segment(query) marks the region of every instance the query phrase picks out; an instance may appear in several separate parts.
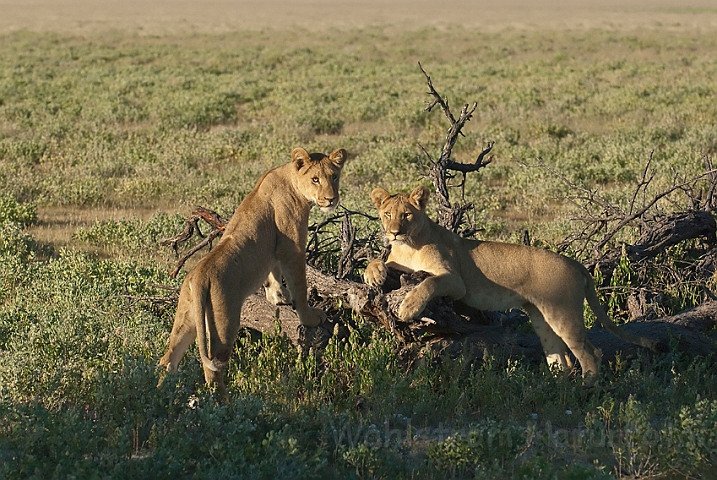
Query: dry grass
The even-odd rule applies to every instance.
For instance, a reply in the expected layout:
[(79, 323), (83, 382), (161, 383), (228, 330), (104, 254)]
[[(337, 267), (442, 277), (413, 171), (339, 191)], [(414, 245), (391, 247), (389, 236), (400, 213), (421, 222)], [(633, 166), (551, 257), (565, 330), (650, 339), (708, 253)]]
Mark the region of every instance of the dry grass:
[[(250, 0), (241, 2), (218, 0), (209, 3), (186, 0), (132, 0), (99, 2), (92, 0), (0, 0), (0, 34), (19, 30), (50, 31), (78, 35), (77, 41), (81, 44), (83, 35), (94, 35), (98, 32), (125, 31), (141, 36), (161, 38), (168, 34), (207, 33), (225, 33), (247, 30), (249, 41), (276, 46), (292, 44), (291, 35), (276, 35), (275, 32), (295, 27), (308, 28), (307, 36), (315, 35), (319, 43), (325, 43), (326, 31), (348, 31), (375, 25), (393, 26), (384, 30), (389, 37), (394, 29), (403, 30), (434, 26), (450, 29), (451, 24), (474, 28), (480, 31), (535, 30), (550, 31), (592, 29), (626, 30), (640, 28), (698, 31), (717, 27), (717, 8), (712, 0), (639, 0), (626, 3), (622, 1), (579, 2), (555, 0), (493, 0), (478, 2), (467, 0), (448, 0), (441, 2), (426, 0), (366, 0), (359, 2), (344, 0)], [(39, 225), (31, 232), (41, 241), (60, 246), (67, 245), (74, 231), (98, 221), (136, 216), (147, 218), (150, 212), (141, 209), (79, 209), (51, 207), (39, 209)], [(352, 135), (383, 128), (369, 123), (347, 125), (344, 134)], [(0, 135), (14, 136), (10, 126), (0, 125)], [(604, 129), (604, 123), (584, 126), (584, 130)], [(463, 48), (458, 56), (469, 54)], [(204, 43), (200, 34), (195, 42)], [(516, 211), (517, 218), (525, 217)], [(114, 33), (120, 37), (127, 33)], [(186, 35), (181, 42), (187, 44)]]
[(0, 32), (22, 29), (82, 33), (112, 30), (127, 30), (146, 35), (173, 33), (221, 33), (239, 30), (284, 29), (296, 26), (309, 29), (307, 35), (324, 35), (321, 29), (331, 28), (348, 29), (385, 25), (413, 29), (425, 26), (440, 26), (461, 25), (487, 31), (510, 29), (571, 29), (600, 28), (619, 29), (645, 27), (676, 29), (703, 29), (717, 27), (717, 8), (712, 0), (635, 0), (628, 2), (618, 0), (588, 1), (545, 0), (491, 0), (478, 2), (469, 0), (365, 0), (358, 2), (347, 0), (217, 0), (211, 2), (151, 0), (98, 1), (94, 0), (3, 0), (0, 4)]

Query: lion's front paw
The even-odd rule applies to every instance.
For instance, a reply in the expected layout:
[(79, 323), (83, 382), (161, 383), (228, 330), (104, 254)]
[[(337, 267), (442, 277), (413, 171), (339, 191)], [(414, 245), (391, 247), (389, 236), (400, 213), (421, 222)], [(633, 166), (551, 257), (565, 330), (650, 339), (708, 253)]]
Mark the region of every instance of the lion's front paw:
[(376, 259), (369, 263), (364, 273), (364, 282), (369, 285), (374, 287), (378, 287), (384, 284), (387, 277), (388, 271), (385, 262), (380, 259)]
[(417, 317), (425, 308), (427, 302), (426, 302), (415, 290), (406, 295), (399, 309), (398, 316), (402, 321), (409, 321)]
[(304, 315), (301, 315), (299, 318), (300, 323), (306, 326), (315, 327), (319, 325), (326, 320), (327, 316), (325, 312), (320, 309), (314, 308), (309, 308), (308, 312)]

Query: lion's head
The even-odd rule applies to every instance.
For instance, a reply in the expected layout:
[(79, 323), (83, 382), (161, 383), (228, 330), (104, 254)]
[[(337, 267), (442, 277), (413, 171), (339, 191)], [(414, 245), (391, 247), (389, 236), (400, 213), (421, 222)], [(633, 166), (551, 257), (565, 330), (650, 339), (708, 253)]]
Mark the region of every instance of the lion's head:
[(347, 158), (347, 152), (343, 149), (337, 149), (328, 156), (321, 153), (308, 153), (305, 149), (298, 147), (291, 152), (292, 161), (297, 171), (297, 186), (299, 191), (311, 202), (320, 207), (322, 211), (329, 212), (336, 208), (339, 202), (339, 183), (341, 170)]
[(377, 188), (372, 191), (371, 198), (379, 212), (380, 217), (387, 239), (394, 245), (405, 244), (411, 244), (416, 232), (422, 228), (428, 219), (424, 211), (430, 195), (429, 189), (423, 186), (417, 186), (410, 194), (400, 193), (392, 195), (382, 188)]

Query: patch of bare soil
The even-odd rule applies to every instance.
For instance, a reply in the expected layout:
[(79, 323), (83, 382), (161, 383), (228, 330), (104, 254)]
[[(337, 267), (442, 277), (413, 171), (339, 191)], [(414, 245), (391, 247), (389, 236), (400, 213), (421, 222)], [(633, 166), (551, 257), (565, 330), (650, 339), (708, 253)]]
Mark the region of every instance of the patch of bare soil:
[(72, 235), (80, 228), (90, 228), (96, 223), (111, 220), (120, 220), (134, 218), (139, 218), (145, 220), (149, 218), (159, 210), (133, 208), (135, 209), (58, 207), (38, 209), (37, 223), (27, 230), (39, 243), (52, 245), (56, 248), (68, 246), (72, 243)]
[(428, 26), (460, 25), (485, 31), (506, 29), (625, 28), (709, 29), (717, 27), (717, 4), (713, 0), (555, 0), (230, 0), (0, 0), (0, 33), (24, 29), (73, 33), (87, 33), (114, 29), (146, 34), (185, 33), (219, 33), (243, 30), (305, 28), (308, 35), (325, 35), (328, 28), (346, 29), (379, 25), (412, 29)]

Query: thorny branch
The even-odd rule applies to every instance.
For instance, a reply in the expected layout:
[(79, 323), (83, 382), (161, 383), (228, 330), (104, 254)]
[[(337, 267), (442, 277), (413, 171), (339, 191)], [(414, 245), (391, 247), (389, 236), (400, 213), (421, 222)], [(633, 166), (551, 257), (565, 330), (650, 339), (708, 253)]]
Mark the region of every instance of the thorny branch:
[[(347, 209), (342, 206), (338, 206), (338, 213), (321, 221), (309, 227), (310, 237), (307, 243), (307, 262), (312, 265), (325, 270), (336, 270), (336, 278), (357, 280), (355, 273), (356, 269), (374, 259), (374, 251), (382, 242), (380, 233), (376, 229), (362, 228), (357, 229), (353, 219), (362, 218), (373, 224), (379, 219), (375, 216), (360, 212)], [(338, 258), (338, 262), (334, 267), (332, 259)], [(333, 226), (333, 230), (327, 228)]]
[[(535, 166), (546, 170), (566, 184), (573, 193), (562, 198), (574, 205), (583, 212), (583, 216), (571, 218), (582, 223), (581, 231), (567, 237), (557, 248), (561, 252), (572, 246), (578, 256), (584, 255), (589, 247), (592, 251), (592, 259), (597, 262), (604, 254), (604, 250), (613, 240), (618, 233), (631, 223), (637, 222), (644, 238), (651, 230), (658, 230), (659, 221), (676, 220), (678, 216), (665, 214), (655, 211), (659, 202), (677, 191), (685, 192), (695, 212), (714, 210), (712, 197), (717, 183), (717, 170), (712, 169), (710, 158), (704, 157), (707, 171), (685, 180), (673, 179), (672, 185), (658, 192), (649, 198), (647, 194), (648, 189), (656, 173), (650, 169), (653, 156), (651, 152), (643, 170), (641, 178), (636, 185), (626, 210), (602, 196), (595, 190), (588, 189), (572, 182), (559, 172), (539, 160)], [(700, 200), (701, 191), (697, 194), (692, 193), (696, 185), (706, 178), (709, 187), (706, 199)], [(596, 206), (600, 213), (595, 213)], [(596, 239), (602, 231), (602, 236)], [(637, 201), (640, 196), (642, 201)], [(523, 164), (528, 167), (534, 166)]]
[[(714, 192), (717, 187), (717, 174), (708, 155), (702, 155), (706, 171), (685, 180), (674, 174), (671, 185), (650, 194), (655, 172), (652, 168), (652, 152), (635, 186), (625, 209), (593, 191), (572, 183), (563, 175), (540, 162), (536, 166), (545, 169), (568, 185), (573, 194), (566, 197), (583, 214), (575, 219), (580, 230), (569, 236), (558, 245), (558, 251), (572, 250), (590, 271), (599, 270), (602, 280), (601, 290), (613, 284), (612, 276), (621, 259), (625, 258), (630, 261), (631, 280), (630, 291), (627, 302), (631, 317), (642, 316), (664, 310), (661, 305), (669, 302), (664, 293), (664, 281), (689, 287), (694, 291), (701, 291), (703, 299), (714, 299), (715, 295), (709, 289), (710, 280), (717, 269), (716, 233)], [(702, 239), (706, 242), (687, 244), (690, 252), (677, 263), (662, 253), (671, 247), (686, 241)], [(615, 243), (616, 236), (628, 226), (634, 226), (640, 235), (632, 244)], [(670, 200), (677, 209), (667, 213), (658, 206)], [(683, 197), (675, 196), (680, 191)]]
[[(358, 265), (373, 259), (374, 246), (381, 243), (377, 232), (358, 235), (351, 219), (355, 217), (362, 217), (372, 222), (376, 221), (377, 217), (360, 212), (350, 210), (340, 206), (340, 212), (308, 227), (311, 234), (307, 247), (307, 262), (313, 265), (330, 264), (329, 259), (340, 254), (337, 278), (353, 278), (353, 274)], [(176, 236), (159, 240), (160, 245), (171, 246), (178, 258), (177, 264), (170, 274), (174, 278), (188, 260), (196, 253), (206, 247), (211, 251), (213, 241), (222, 235), (229, 221), (213, 210), (198, 206), (185, 221), (185, 229)], [(180, 256), (179, 246), (191, 240), (195, 233), (202, 239)], [(339, 236), (326, 233), (327, 226), (340, 224)], [(207, 234), (203, 234), (199, 225), (201, 219), (212, 228)]]

